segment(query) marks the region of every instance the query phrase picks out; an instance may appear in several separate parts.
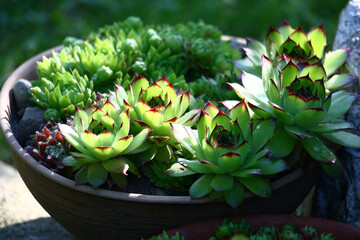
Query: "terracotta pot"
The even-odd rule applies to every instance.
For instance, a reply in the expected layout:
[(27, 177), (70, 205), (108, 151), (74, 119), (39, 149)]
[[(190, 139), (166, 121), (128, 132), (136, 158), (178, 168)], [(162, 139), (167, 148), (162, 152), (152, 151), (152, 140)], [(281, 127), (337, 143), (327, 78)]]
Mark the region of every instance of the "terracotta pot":
[(156, 196), (118, 192), (101, 189), (96, 189), (84, 185), (76, 186), (74, 181), (58, 175), (41, 165), (27, 153), (14, 136), (12, 128), (16, 123), (16, 111), (12, 94), (12, 87), (19, 78), (36, 79), (36, 62), (41, 60), (43, 55), (50, 56), (53, 48), (32, 58), (20, 66), (8, 79), (2, 89), (0, 99), (0, 126), (8, 142), (18, 169), (25, 183), (34, 196), (47, 212), (70, 232), (82, 239), (137, 239), (151, 236), (163, 230), (202, 220), (228, 216), (263, 213), (292, 213), (307, 195), (316, 181), (318, 169), (313, 168), (305, 173), (300, 169), (295, 170), (277, 180), (272, 183), (273, 191), (272, 196), (267, 199), (257, 197), (246, 191), (245, 200), (241, 206), (236, 209), (232, 208), (223, 201), (212, 201), (208, 198), (200, 199), (193, 199), (189, 196)]
[[(286, 224), (292, 224), (296, 226), (296, 229), (300, 230), (307, 225), (315, 228), (319, 234), (324, 233), (328, 234), (331, 233), (335, 236), (337, 240), (360, 240), (360, 228), (350, 225), (342, 223), (324, 219), (309, 217), (286, 215), (251, 215), (249, 216), (244, 216), (230, 217), (227, 219), (232, 220), (241, 221), (245, 218), (246, 223), (250, 224), (252, 228), (257, 229), (263, 226), (273, 226), (277, 228), (280, 228)], [(199, 222), (172, 229), (166, 232), (169, 236), (173, 236), (178, 232), (180, 237), (185, 237), (185, 240), (206, 240), (213, 236), (218, 225), (222, 224), (224, 218), (220, 218), (207, 221)]]

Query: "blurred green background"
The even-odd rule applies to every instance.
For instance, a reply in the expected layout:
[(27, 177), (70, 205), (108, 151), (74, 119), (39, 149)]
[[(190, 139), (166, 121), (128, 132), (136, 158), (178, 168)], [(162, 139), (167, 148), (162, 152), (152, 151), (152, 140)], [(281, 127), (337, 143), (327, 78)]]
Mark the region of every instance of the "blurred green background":
[[(175, 24), (181, 22), (196, 21), (200, 19), (207, 23), (217, 26), (224, 34), (245, 37), (260, 39), (264, 38), (270, 26), (276, 27), (285, 19), (294, 27), (301, 25), (306, 32), (319, 24), (323, 24), (326, 31), (330, 48), (333, 41), (336, 31), (339, 14), (346, 4), (348, 0), (215, 0), (112, 0), (53, 0), (49, 1), (31, 0), (7, 0), (1, 1), (0, 10), (0, 87), (15, 68), (27, 59), (42, 51), (60, 44), (67, 35), (82, 38), (103, 25), (122, 20), (129, 16), (139, 16), (145, 24), (162, 23)], [(1, 134), (0, 135), (0, 159), (7, 162), (12, 163), (9, 151)]]

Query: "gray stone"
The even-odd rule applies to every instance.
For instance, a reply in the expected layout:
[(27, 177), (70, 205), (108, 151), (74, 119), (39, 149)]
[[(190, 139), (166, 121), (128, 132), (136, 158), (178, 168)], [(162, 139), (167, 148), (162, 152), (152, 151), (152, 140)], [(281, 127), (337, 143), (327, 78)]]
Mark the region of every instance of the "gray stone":
[[(354, 225), (360, 227), (360, 170), (360, 149), (345, 148), (341, 148), (336, 151), (336, 154), (344, 167), (344, 178), (337, 180), (331, 178), (324, 173), (322, 174), (320, 182), (317, 188), (317, 217), (326, 218)], [(357, 134), (360, 134), (360, 105), (359, 103), (351, 107), (347, 118), (349, 122), (351, 122), (357, 130)]]
[(18, 135), (17, 138), (19, 142), (23, 147), (30, 138), (29, 136), (33, 134), (38, 130), (39, 130), (41, 125), (45, 123), (46, 123), (44, 116), (45, 110), (39, 107), (30, 107), (26, 108), (23, 116), (18, 125), (18, 132), (17, 130)]
[(52, 218), (48, 214), (37, 202), (26, 187), (17, 171), (11, 166), (1, 161), (0, 162), (0, 239), (13, 240), (21, 240), (25, 239), (34, 240), (60, 240), (65, 239), (74, 240), (75, 238), (62, 227)]
[(26, 108), (30, 106), (31, 106), (30, 96), (29, 94), (29, 90), (32, 86), (31, 82), (25, 79), (19, 79), (15, 84), (13, 88), (13, 90), (16, 106), (19, 113), (23, 113), (25, 109)]
[(350, 72), (358, 78), (360, 78), (360, 0), (351, 0), (343, 10), (340, 15), (338, 28), (334, 42), (333, 47), (334, 49), (343, 48), (352, 48), (347, 62), (347, 66)]

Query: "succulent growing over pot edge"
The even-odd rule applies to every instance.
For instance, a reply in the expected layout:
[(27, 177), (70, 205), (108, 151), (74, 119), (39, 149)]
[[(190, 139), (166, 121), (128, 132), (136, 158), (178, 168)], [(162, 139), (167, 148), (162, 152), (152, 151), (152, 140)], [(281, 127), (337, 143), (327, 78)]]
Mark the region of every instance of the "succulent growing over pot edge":
[(263, 148), (273, 135), (276, 125), (274, 119), (269, 119), (262, 121), (251, 121), (245, 102), (243, 101), (234, 106), (227, 114), (224, 113), (209, 102), (201, 112), (197, 130), (194, 130), (187, 126), (176, 124), (172, 124), (173, 131), (174, 135), (184, 149), (184, 152), (190, 152), (183, 158), (179, 158), (177, 163), (172, 166), (166, 173), (172, 176), (183, 176), (195, 174), (200, 174), (200, 178), (195, 181), (190, 188), (189, 192), (192, 197), (196, 198), (200, 198), (208, 195), (212, 198), (217, 198), (224, 197), (227, 203), (235, 208), (240, 205), (244, 197), (244, 186), (256, 195), (263, 197), (269, 197), (271, 193), (271, 186), (266, 176), (275, 174), (286, 169), (285, 161), (278, 159), (269, 159), (269, 148)]
[(63, 160), (63, 164), (74, 168), (76, 172), (75, 179), (77, 183), (89, 183), (95, 187), (102, 185), (107, 179), (110, 172), (112, 180), (120, 187), (124, 188), (126, 181), (125, 175), (129, 171), (137, 175), (138, 170), (134, 163), (124, 155), (136, 153), (143, 150), (141, 146), (146, 140), (152, 131), (146, 128), (141, 131), (135, 136), (129, 135), (130, 125), (129, 110), (119, 111), (108, 101), (100, 109), (90, 105), (85, 111), (81, 109), (76, 110), (74, 118), (74, 128), (64, 124), (59, 124), (59, 128), (62, 134), (77, 152), (71, 152), (71, 156), (67, 157)]
[(356, 94), (343, 91), (338, 91), (331, 93), (327, 93), (324, 82), (326, 78), (326, 72), (320, 61), (316, 63), (303, 66), (302, 64), (296, 64), (291, 60), (283, 59), (275, 65), (271, 60), (263, 55), (262, 72), (262, 79), (254, 75), (248, 73), (244, 73), (242, 79), (242, 85), (235, 83), (228, 83), (241, 98), (245, 98), (249, 106), (256, 115), (263, 118), (278, 118), (278, 129), (275, 134), (269, 145), (274, 155), (278, 157), (283, 157), (289, 154), (292, 150), (296, 141), (300, 141), (309, 154), (315, 159), (320, 162), (326, 171), (333, 176), (339, 176), (342, 172), (342, 168), (340, 163), (324, 141), (324, 139), (349, 147), (360, 148), (360, 137), (349, 132), (348, 129), (352, 128), (351, 124), (338, 118), (347, 112), (351, 105), (357, 98)]

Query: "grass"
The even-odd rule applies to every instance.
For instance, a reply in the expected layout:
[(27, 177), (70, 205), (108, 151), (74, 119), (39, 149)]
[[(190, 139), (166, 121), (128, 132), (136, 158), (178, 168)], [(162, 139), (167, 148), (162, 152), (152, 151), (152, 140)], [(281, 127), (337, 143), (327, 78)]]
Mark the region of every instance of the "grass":
[[(0, 87), (13, 70), (27, 59), (42, 51), (60, 44), (66, 36), (73, 36), (82, 38), (103, 25), (122, 20), (131, 15), (138, 16), (147, 24), (175, 23), (193, 21), (201, 19), (220, 28), (224, 34), (250, 38), (263, 39), (270, 26), (276, 27), (285, 19), (293, 26), (302, 26), (305, 31), (309, 31), (313, 27), (323, 24), (328, 36), (328, 44), (332, 44), (336, 31), (339, 14), (348, 0), (264, 0), (260, 1), (246, 0), (199, 0), (195, 1), (177, 0), (124, 0), (120, 1), (112, 0), (80, 0), (76, 1), (64, 0), (43, 1), (31, 0), (23, 1), (17, 0), (3, 2), (0, 11)], [(11, 158), (2, 136), (0, 136), (0, 159), (11, 163)]]

